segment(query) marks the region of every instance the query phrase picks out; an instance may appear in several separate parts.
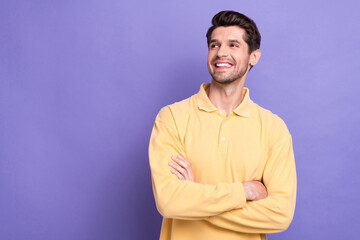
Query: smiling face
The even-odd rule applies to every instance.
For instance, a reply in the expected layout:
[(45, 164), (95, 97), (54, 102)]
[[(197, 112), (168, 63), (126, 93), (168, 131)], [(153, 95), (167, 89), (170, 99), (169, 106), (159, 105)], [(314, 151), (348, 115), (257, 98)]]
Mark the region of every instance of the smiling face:
[(209, 46), (208, 61), (207, 60), (208, 69), (214, 81), (219, 83), (226, 84), (242, 79), (247, 73), (250, 66), (250, 56), (248, 53), (248, 46), (244, 39), (245, 34), (245, 30), (237, 26), (228, 26), (226, 27), (217, 27), (212, 33), (210, 42)]

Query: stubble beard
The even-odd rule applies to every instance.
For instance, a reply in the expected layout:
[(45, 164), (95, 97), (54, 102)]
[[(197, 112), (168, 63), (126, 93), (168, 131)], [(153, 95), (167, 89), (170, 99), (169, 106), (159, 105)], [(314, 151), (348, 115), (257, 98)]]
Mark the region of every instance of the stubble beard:
[(247, 72), (248, 68), (246, 67), (238, 73), (233, 73), (229, 76), (222, 78), (224, 77), (216, 77), (216, 74), (214, 74), (210, 73), (212, 77), (212, 79), (216, 82), (220, 84), (224, 84), (225, 85), (235, 82), (237, 80), (241, 79)]

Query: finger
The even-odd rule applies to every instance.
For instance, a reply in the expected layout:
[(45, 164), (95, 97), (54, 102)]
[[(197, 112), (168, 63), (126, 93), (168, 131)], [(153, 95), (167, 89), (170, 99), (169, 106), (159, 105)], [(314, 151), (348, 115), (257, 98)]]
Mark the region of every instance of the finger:
[(193, 181), (195, 179), (191, 176), (193, 176), (193, 174), (190, 162), (187, 161), (182, 155), (178, 155), (178, 157), (172, 157), (173, 160), (185, 169), (186, 169), (187, 173), (189, 177), (189, 179)]
[(192, 175), (191, 170), (191, 168), (190, 163), (189, 163), (185, 160), (183, 160), (177, 157), (172, 157), (173, 161), (177, 163), (185, 172), (180, 171), (185, 175), (186, 173), (186, 178), (189, 180), (191, 180), (191, 177), (188, 177)]
[(188, 178), (188, 172), (186, 171), (187, 170), (177, 164), (173, 163), (174, 162), (169, 162), (169, 166), (181, 173), (187, 180)]
[(192, 166), (191, 168), (191, 163), (185, 159), (182, 155), (178, 155), (178, 158), (182, 159), (184, 161), (187, 166), (187, 168), (186, 168), (191, 176), (192, 174), (193, 176)]
[(182, 155), (180, 155), (177, 157), (176, 156), (172, 156), (172, 160), (176, 162), (179, 165), (185, 169), (188, 169), (190, 166), (190, 164), (185, 158), (181, 157), (183, 158), (179, 157)]
[(179, 178), (177, 179), (184, 180), (185, 180), (185, 177), (180, 173), (176, 170), (175, 169), (171, 169), (171, 173), (177, 176)]

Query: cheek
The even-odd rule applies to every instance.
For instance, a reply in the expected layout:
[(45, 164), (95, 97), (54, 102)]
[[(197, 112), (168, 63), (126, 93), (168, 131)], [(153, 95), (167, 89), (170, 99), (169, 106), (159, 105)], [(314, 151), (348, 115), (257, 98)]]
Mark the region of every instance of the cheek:
[(244, 57), (244, 55), (242, 54), (238, 54), (240, 55), (234, 56), (234, 57), (236, 61), (237, 64), (240, 65), (248, 65), (249, 59), (249, 57)]
[(212, 54), (210, 53), (209, 52), (207, 59), (207, 64), (209, 68), (211, 66), (211, 62), (213, 58)]
[(207, 59), (209, 63), (212, 59), (213, 57), (213, 56), (212, 52), (209, 52), (208, 55)]

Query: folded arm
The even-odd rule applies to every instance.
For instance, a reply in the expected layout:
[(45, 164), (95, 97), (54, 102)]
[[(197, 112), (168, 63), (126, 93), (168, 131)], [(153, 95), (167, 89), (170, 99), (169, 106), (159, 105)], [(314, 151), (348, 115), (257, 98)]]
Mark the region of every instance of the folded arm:
[(159, 113), (155, 121), (150, 141), (149, 152), (149, 161), (151, 170), (153, 190), (156, 204), (158, 210), (164, 217), (190, 220), (203, 219), (220, 214), (227, 211), (239, 208), (245, 207), (246, 203), (245, 193), (242, 183), (219, 183), (215, 185), (203, 184), (185, 180), (186, 181), (179, 180), (175, 175), (171, 173), (168, 163), (171, 156), (180, 154), (186, 157), (183, 145), (178, 134), (174, 120), (169, 107), (165, 107)]
[(291, 137), (284, 123), (281, 121), (279, 125), (275, 127), (275, 133), (270, 142), (269, 150), (266, 165), (264, 171), (262, 180), (268, 191), (268, 197), (258, 201), (249, 201), (244, 208), (228, 211), (206, 219), (210, 223), (219, 227), (234, 231), (252, 233), (269, 233), (280, 232), (286, 230), (290, 224), (294, 214), (296, 198), (296, 171)]
[[(286, 230), (292, 219), (295, 205), (296, 185), (296, 175), (291, 138), (284, 126), (278, 131), (279, 135), (274, 139), (269, 152), (268, 158), (263, 177), (263, 181), (267, 188), (267, 193), (263, 184), (258, 181), (243, 182), (246, 199), (249, 200), (244, 208), (232, 210), (204, 219), (219, 227), (234, 231), (252, 233), (272, 233)], [(191, 164), (182, 156), (173, 156), (172, 159), (176, 164), (169, 164), (172, 168), (172, 173), (182, 180), (188, 180), (193, 181), (195, 178), (192, 173)]]
[[(172, 169), (171, 168), (171, 173), (172, 173), (178, 177), (178, 179), (183, 180), (188, 180), (194, 182), (195, 182), (195, 177), (192, 170), (191, 165), (182, 155), (177, 155), (179, 156), (172, 156), (171, 158), (174, 162), (169, 161), (169, 165)], [(265, 198), (268, 196), (266, 188), (260, 181), (248, 181), (246, 182), (242, 182), (242, 184), (244, 189), (245, 197), (247, 201), (257, 201)]]

